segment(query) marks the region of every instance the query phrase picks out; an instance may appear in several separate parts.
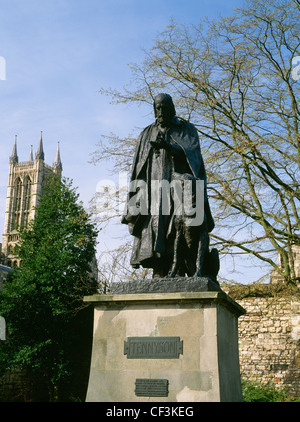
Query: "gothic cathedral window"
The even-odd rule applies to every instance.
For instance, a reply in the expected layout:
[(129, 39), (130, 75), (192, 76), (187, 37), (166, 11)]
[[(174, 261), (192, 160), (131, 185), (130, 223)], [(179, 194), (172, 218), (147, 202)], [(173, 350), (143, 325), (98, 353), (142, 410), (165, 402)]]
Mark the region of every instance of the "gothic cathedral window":
[(24, 185), (24, 226), (27, 226), (29, 220), (29, 216), (31, 207), (31, 181), (29, 176), (27, 177), (26, 177)]
[(20, 178), (19, 177), (16, 181), (15, 188), (15, 194), (14, 207), (14, 211), (13, 230), (17, 229), (18, 228), (20, 224), (21, 212), (22, 190), (22, 182)]

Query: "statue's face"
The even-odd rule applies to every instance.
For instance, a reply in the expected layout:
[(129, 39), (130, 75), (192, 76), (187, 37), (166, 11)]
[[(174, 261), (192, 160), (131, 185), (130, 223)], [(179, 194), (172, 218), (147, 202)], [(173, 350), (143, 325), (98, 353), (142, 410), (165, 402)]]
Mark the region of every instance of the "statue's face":
[(155, 100), (154, 106), (155, 110), (155, 115), (160, 126), (165, 127), (169, 126), (173, 117), (172, 110), (172, 109), (169, 102), (167, 98), (163, 96), (158, 96)]

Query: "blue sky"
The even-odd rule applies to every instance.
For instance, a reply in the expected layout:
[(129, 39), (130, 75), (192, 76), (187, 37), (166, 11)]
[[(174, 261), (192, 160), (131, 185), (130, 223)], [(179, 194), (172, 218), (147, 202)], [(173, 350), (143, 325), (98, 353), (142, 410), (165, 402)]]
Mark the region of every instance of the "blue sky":
[[(0, 112), (1, 116), (0, 139), (0, 236), (3, 232), (8, 172), (8, 158), (11, 153), (15, 135), (18, 134), (18, 147), (19, 161), (27, 161), (31, 144), (35, 153), (42, 130), (46, 164), (53, 164), (58, 140), (60, 144), (64, 175), (74, 180), (85, 206), (95, 192), (98, 181), (108, 177), (108, 168), (91, 166), (88, 162), (101, 135), (107, 135), (113, 132), (120, 136), (127, 135), (136, 127), (143, 127), (152, 121), (151, 110), (126, 106), (110, 105), (108, 98), (99, 94), (100, 87), (122, 88), (130, 79), (129, 63), (143, 61), (142, 47), (150, 48), (158, 34), (169, 24), (171, 17), (178, 23), (197, 24), (204, 15), (214, 19), (221, 15), (231, 15), (236, 7), (243, 6), (243, 1), (236, 0), (145, 0), (0, 0), (0, 56), (6, 60), (6, 80), (0, 80)], [(102, 238), (100, 243), (108, 245), (112, 235), (106, 234), (107, 239)]]

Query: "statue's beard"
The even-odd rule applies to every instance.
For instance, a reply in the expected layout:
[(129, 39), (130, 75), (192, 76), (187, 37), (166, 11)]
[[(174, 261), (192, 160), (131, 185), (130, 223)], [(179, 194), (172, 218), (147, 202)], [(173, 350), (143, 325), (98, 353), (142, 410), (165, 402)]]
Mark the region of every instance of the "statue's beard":
[(158, 123), (163, 127), (169, 126), (171, 122), (171, 118), (168, 116), (157, 116)]

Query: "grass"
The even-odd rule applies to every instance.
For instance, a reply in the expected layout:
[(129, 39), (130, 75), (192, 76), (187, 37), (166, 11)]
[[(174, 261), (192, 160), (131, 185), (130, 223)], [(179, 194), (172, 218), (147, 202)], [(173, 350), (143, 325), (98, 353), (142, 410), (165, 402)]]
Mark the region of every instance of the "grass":
[(300, 397), (291, 397), (286, 393), (284, 389), (278, 389), (271, 383), (267, 384), (263, 384), (258, 382), (247, 380), (242, 380), (242, 387), (243, 401), (246, 402), (300, 402)]

